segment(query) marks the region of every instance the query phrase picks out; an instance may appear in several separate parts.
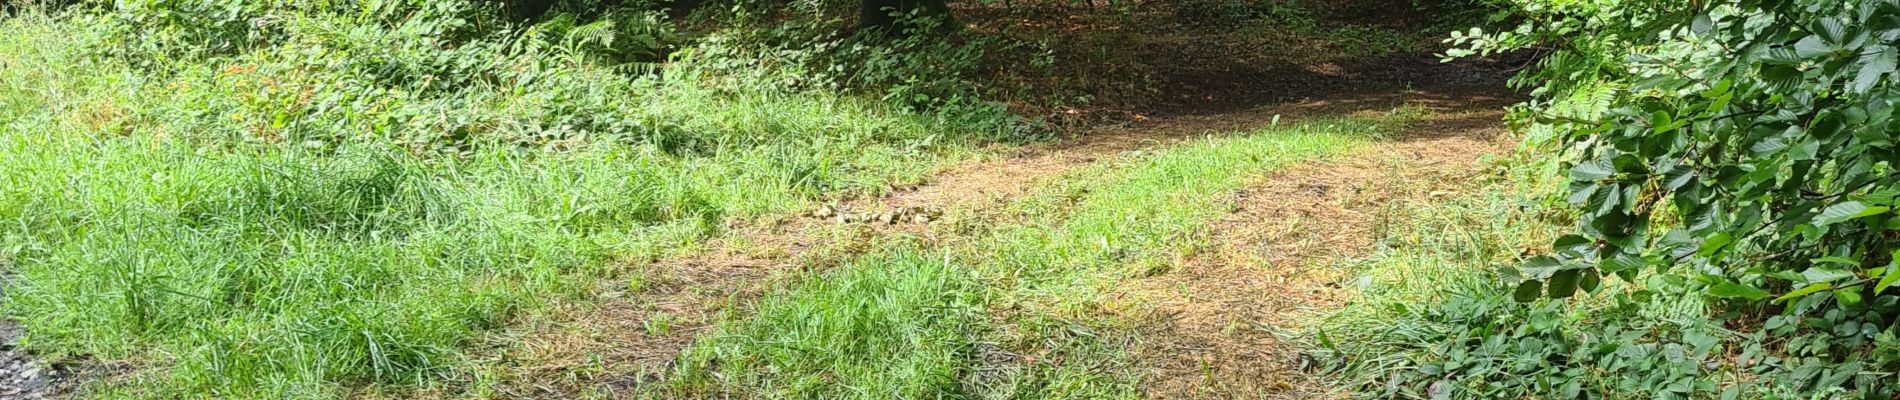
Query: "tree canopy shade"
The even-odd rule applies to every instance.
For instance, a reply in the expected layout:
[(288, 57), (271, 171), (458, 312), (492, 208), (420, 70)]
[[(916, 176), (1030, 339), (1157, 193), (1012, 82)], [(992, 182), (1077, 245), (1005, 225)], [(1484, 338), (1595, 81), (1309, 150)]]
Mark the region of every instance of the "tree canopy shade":
[(949, 8), (944, 0), (862, 0), (860, 11), (860, 28), (878, 28), (893, 30), (899, 28), (900, 20), (897, 16), (915, 13), (921, 16), (949, 16)]
[[(910, 15), (934, 17), (948, 16), (950, 12), (946, 0), (860, 0), (859, 29), (878, 28), (896, 31), (901, 28), (902, 16)], [(502, 6), (506, 14), (518, 18), (537, 18), (563, 3), (558, 0), (493, 0)], [(681, 7), (689, 10), (700, 5), (701, 1), (683, 0), (661, 1), (667, 7)], [(0, 12), (10, 9), (9, 2), (0, 1)], [(621, 4), (619, 0), (608, 0), (601, 2), (608, 4)]]

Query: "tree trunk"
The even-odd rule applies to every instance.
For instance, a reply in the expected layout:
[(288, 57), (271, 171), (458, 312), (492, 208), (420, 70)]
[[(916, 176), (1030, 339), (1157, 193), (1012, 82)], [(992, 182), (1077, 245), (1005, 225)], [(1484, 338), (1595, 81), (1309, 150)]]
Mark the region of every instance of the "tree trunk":
[(922, 16), (949, 17), (949, 9), (945, 0), (861, 0), (860, 19), (859, 29), (881, 29), (889, 33), (902, 33), (904, 20), (898, 17), (908, 15), (914, 12)]

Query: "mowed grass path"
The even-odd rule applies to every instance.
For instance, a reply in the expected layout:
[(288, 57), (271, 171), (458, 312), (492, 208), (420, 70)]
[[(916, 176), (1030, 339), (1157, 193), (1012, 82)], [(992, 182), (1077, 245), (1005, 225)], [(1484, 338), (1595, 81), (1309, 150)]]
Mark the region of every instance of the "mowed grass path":
[(1372, 144), (1415, 116), (1411, 109), (1386, 114), (1316, 120), (1219, 135), (1164, 150), (1131, 152), (1112, 162), (1079, 171), (1015, 203), (996, 220), (951, 227), (961, 234), (935, 243), (911, 237), (894, 238), (844, 266), (809, 277), (759, 301), (748, 313), (736, 314), (689, 349), (665, 387), (653, 389), (667, 397), (854, 398), (1138, 398), (1142, 375), (1123, 354), (1136, 330), (1120, 317), (1138, 305), (1110, 300), (1123, 279), (1157, 273), (1202, 245), (1204, 224), (1227, 212), (1225, 194), (1258, 180), (1278, 168)]

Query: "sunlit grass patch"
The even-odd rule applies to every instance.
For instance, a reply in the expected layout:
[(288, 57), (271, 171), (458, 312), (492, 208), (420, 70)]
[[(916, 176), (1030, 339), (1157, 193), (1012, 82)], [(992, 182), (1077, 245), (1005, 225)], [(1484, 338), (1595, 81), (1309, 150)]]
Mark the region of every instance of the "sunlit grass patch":
[(89, 52), (85, 28), (68, 19), (30, 12), (0, 21), (0, 132), (0, 268), (7, 268), (6, 316), (25, 325), (27, 347), (55, 359), (84, 359), (128, 366), (123, 375), (91, 382), (86, 394), (102, 397), (331, 398), (350, 393), (440, 389), (468, 380), (467, 351), (484, 336), (556, 302), (588, 302), (596, 280), (639, 272), (625, 267), (720, 233), (725, 221), (788, 212), (830, 195), (879, 192), (890, 182), (914, 181), (944, 165), (973, 155), (983, 136), (936, 116), (843, 95), (772, 90), (715, 91), (650, 76), (622, 75), (585, 65), (542, 62), (534, 82), (474, 82), (454, 88), (397, 86), (340, 68), (317, 68), (328, 50), (321, 41), (296, 41), (210, 59), (179, 59), (163, 68), (137, 67)]
[(973, 342), (982, 312), (972, 271), (950, 253), (900, 245), (892, 249), (864, 257), (820, 279), (807, 280), (761, 302), (741, 320), (702, 337), (707, 339), (683, 356), (687, 362), (679, 374), (687, 378), (678, 390), (705, 394), (737, 392), (772, 398), (934, 398), (958, 394), (965, 363), (977, 346)]

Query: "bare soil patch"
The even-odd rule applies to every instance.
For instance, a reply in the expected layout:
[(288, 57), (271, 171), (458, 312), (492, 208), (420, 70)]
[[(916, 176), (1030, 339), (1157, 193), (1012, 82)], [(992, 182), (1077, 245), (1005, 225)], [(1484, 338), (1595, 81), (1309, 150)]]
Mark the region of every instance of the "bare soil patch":
[(56, 383), (61, 371), (44, 366), (29, 353), (18, 347), (18, 341), (21, 332), (17, 324), (10, 321), (0, 321), (0, 398), (30, 400), (50, 398), (60, 390)]
[(1236, 195), (1229, 214), (1209, 229), (1215, 247), (1183, 263), (1168, 273), (1140, 280), (1132, 295), (1154, 305), (1154, 312), (1142, 320), (1143, 339), (1132, 354), (1147, 370), (1146, 395), (1151, 398), (1328, 398), (1330, 394), (1301, 369), (1299, 353), (1285, 338), (1298, 333), (1318, 312), (1342, 305), (1343, 272), (1329, 267), (1335, 260), (1361, 255), (1377, 246), (1395, 204), (1402, 200), (1427, 200), (1449, 196), (1487, 172), (1482, 157), (1505, 149), (1499, 108), (1502, 98), (1487, 100), (1468, 95), (1464, 99), (1417, 97), (1414, 103), (1437, 109), (1433, 117), (1407, 128), (1405, 135), (1338, 158), (1288, 168)]

